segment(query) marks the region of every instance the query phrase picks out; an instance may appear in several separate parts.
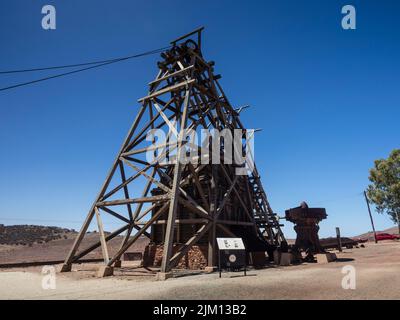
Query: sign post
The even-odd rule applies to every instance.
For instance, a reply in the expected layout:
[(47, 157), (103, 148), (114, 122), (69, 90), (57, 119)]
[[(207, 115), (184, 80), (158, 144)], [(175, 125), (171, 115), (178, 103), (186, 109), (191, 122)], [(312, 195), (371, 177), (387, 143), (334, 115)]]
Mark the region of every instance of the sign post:
[(336, 233), (338, 245), (338, 248), (339, 252), (342, 252), (342, 247), (341, 238), (340, 231), (339, 227), (336, 227)]
[(218, 259), (219, 277), (221, 278), (222, 269), (229, 269), (232, 271), (243, 269), (245, 277), (247, 269), (246, 258), (246, 252), (244, 244), (242, 238), (217, 238), (218, 250)]

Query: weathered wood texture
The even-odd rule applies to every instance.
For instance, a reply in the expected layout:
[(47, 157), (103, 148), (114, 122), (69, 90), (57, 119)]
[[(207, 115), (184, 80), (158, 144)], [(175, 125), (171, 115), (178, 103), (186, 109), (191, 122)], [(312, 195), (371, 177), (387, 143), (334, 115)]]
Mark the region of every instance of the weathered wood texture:
[[(142, 235), (146, 235), (158, 249), (157, 260), (162, 247), (161, 271), (167, 272), (181, 263), (182, 259), (193, 251), (193, 246), (204, 246), (209, 251), (204, 256), (205, 264), (214, 265), (215, 249), (215, 238), (219, 236), (242, 236), (249, 250), (256, 252), (278, 247), (285, 240), (278, 221), (269, 204), (256, 167), (249, 171), (247, 175), (236, 175), (237, 164), (225, 163), (221, 147), (212, 150), (213, 155), (205, 159), (220, 159), (220, 164), (181, 163), (175, 160), (187, 155), (186, 147), (190, 146), (186, 135), (190, 130), (211, 129), (233, 131), (238, 128), (245, 134), (246, 130), (239, 118), (239, 114), (231, 105), (218, 81), (221, 77), (214, 73), (214, 63), (205, 60), (201, 51), (201, 28), (172, 42), (172, 47), (161, 54), (162, 60), (157, 63), (158, 69), (157, 77), (149, 83), (149, 91), (144, 98), (139, 99), (141, 105), (133, 124), (92, 206), (63, 267), (63, 271), (70, 271), (72, 263), (80, 259), (97, 247), (102, 247), (106, 264), (112, 266), (119, 262), (125, 251)], [(95, 216), (100, 230), (99, 243), (86, 249), (79, 247)], [(125, 232), (119, 251), (108, 258), (107, 241)], [(120, 228), (105, 237), (104, 232), (108, 227), (105, 217), (107, 214), (118, 223)], [(150, 129), (163, 129), (167, 136), (163, 142), (148, 135)], [(200, 145), (190, 155), (192, 160), (201, 158), (201, 151), (204, 146)], [(236, 152), (242, 153), (245, 149), (245, 143)]]

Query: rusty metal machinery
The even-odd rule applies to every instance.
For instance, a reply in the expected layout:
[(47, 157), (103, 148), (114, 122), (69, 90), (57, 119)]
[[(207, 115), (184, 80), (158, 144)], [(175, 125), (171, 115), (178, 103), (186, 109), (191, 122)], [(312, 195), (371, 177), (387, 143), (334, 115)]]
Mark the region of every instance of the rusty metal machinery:
[(291, 222), (295, 224), (294, 229), (297, 235), (295, 244), (293, 248), (294, 251), (304, 250), (307, 254), (309, 259), (313, 259), (313, 254), (325, 252), (320, 243), (318, 235), (319, 228), (318, 223), (323, 220), (327, 218), (326, 210), (323, 208), (309, 208), (306, 202), (302, 202), (299, 207), (289, 209), (285, 211), (285, 216), (286, 220)]
[[(207, 267), (216, 266), (216, 240), (217, 236), (242, 237), (249, 251), (272, 251), (286, 241), (278, 221), (269, 204), (256, 167), (246, 175), (235, 175), (235, 165), (222, 162), (218, 164), (163, 163), (156, 160), (149, 162), (145, 155), (154, 141), (146, 141), (147, 134), (150, 129), (165, 128), (178, 137), (175, 152), (178, 160), (183, 152), (185, 129), (240, 129), (246, 131), (239, 118), (239, 113), (232, 107), (219, 82), (220, 76), (214, 73), (214, 62), (207, 61), (203, 56), (201, 48), (201, 34), (203, 27), (171, 42), (171, 48), (161, 54), (162, 61), (158, 62), (158, 73), (155, 79), (149, 83), (149, 94), (138, 101), (141, 105), (133, 124), (114, 161), (110, 170), (64, 263), (62, 272), (71, 271), (71, 265), (101, 246), (105, 267), (110, 268), (119, 265), (122, 255), (142, 236), (150, 237), (151, 244), (162, 246), (160, 266), (162, 272), (167, 272), (176, 266), (195, 245), (202, 245), (206, 251)], [(79, 248), (92, 220), (97, 221), (99, 241), (87, 248)], [(106, 213), (123, 223), (122, 227), (111, 233), (104, 233), (102, 217)], [(109, 241), (123, 234), (120, 248), (111, 256), (107, 245)], [(175, 147), (167, 142), (163, 146), (165, 154)]]

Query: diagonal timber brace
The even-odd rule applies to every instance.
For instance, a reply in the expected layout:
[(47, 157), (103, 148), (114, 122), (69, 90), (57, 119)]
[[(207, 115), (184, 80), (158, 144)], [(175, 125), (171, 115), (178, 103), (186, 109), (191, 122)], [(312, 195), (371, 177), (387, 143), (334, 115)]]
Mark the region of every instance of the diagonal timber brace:
[[(205, 61), (201, 48), (201, 34), (204, 28), (200, 28), (173, 41), (172, 47), (161, 54), (156, 78), (148, 83), (148, 95), (138, 100), (141, 104), (136, 117), (120, 149), (102, 186), (91, 207), (72, 247), (65, 260), (62, 271), (70, 271), (73, 263), (78, 263), (82, 257), (94, 251), (103, 257), (105, 266), (109, 269), (119, 264), (125, 253), (141, 239), (150, 238), (150, 244), (163, 248), (161, 264), (157, 265), (164, 274), (174, 268), (197, 247), (206, 250), (204, 257), (209, 267), (215, 266), (216, 236), (242, 236), (251, 252), (254, 241), (258, 243), (258, 247), (276, 248), (286, 241), (269, 203), (256, 167), (246, 175), (239, 176), (235, 174), (235, 164), (224, 162), (225, 145), (213, 150), (208, 143), (197, 146), (190, 162), (176, 161), (187, 156), (187, 148), (193, 148), (193, 143), (187, 141), (187, 135), (189, 131), (211, 130), (246, 131), (239, 117), (240, 113), (231, 105), (219, 82), (220, 75), (214, 73), (214, 62)], [(99, 241), (85, 247), (86, 232), (92, 228), (98, 228)], [(115, 219), (120, 226), (115, 232), (107, 233), (109, 219)], [(114, 253), (108, 243), (117, 239), (121, 240), (119, 247)], [(153, 134), (156, 129), (166, 130), (165, 138), (156, 138)], [(221, 160), (220, 164), (199, 163), (198, 160), (210, 160), (215, 158)], [(214, 153), (203, 158), (203, 150), (210, 150)]]

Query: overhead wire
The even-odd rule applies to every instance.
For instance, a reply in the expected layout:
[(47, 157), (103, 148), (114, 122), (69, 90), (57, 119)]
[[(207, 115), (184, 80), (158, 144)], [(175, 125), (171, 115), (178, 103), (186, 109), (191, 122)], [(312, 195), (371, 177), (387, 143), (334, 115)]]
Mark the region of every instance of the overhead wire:
[(20, 83), (5, 87), (1, 88), (0, 87), (0, 91), (4, 91), (36, 83), (73, 74), (78, 73), (92, 69), (102, 67), (111, 64), (131, 59), (154, 54), (159, 53), (171, 46), (168, 46), (157, 49), (133, 55), (118, 58), (96, 61), (75, 64), (63, 65), (40, 68), (21, 69), (17, 70), (1, 71), (0, 74), (20, 73), (38, 71), (52, 70), (56, 69), (69, 68), (81, 66), (91, 66), (83, 68), (80, 69), (62, 73), (33, 80), (26, 82)]

